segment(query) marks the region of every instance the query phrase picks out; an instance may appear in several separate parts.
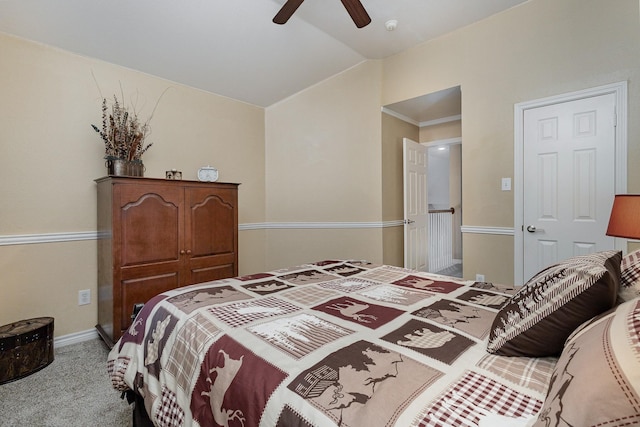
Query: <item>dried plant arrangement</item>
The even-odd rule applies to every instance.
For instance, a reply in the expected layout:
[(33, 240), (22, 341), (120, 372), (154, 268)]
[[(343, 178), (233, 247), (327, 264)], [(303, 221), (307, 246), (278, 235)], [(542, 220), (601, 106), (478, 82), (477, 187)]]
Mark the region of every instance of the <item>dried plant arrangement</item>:
[[(138, 114), (133, 107), (130, 111), (116, 95), (113, 96), (113, 101), (109, 104), (107, 98), (102, 97), (102, 125), (100, 128), (94, 124), (90, 125), (100, 136), (105, 146), (105, 159), (121, 159), (127, 161), (140, 161), (142, 155), (154, 144), (150, 143), (145, 145), (145, 141), (151, 132), (149, 124), (158, 105), (167, 88), (160, 96), (149, 118), (143, 122), (139, 119)], [(120, 98), (124, 99), (123, 94)]]
[(144, 123), (140, 121), (136, 112), (131, 113), (122, 104), (114, 94), (110, 113), (106, 97), (102, 100), (102, 129), (98, 128), (96, 125), (92, 124), (92, 128), (100, 135), (105, 145), (105, 158), (120, 159), (131, 161), (140, 160), (142, 155), (152, 146), (152, 143), (144, 145), (145, 138), (150, 134), (149, 119)]

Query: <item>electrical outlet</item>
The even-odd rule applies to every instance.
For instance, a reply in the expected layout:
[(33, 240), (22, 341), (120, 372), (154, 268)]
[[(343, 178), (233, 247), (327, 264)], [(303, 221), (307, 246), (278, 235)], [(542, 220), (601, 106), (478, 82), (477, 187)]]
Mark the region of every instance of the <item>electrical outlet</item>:
[(485, 276), (482, 274), (476, 274), (476, 276), (475, 281), (478, 282), (484, 282), (485, 280)]
[(78, 305), (86, 305), (91, 303), (91, 294), (90, 289), (85, 289), (87, 290), (82, 290), (78, 291)]

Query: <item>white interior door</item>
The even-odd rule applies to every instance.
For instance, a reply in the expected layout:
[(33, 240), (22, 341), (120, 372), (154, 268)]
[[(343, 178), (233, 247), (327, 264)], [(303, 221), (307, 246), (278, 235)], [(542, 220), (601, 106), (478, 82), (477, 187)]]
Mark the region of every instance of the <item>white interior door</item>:
[(605, 235), (615, 190), (615, 158), (616, 136), (615, 94), (606, 94), (525, 110), (523, 126), (523, 236), (523, 281), (527, 280), (544, 267), (572, 256), (613, 248), (615, 240)]
[(422, 271), (428, 271), (428, 225), (427, 174), (428, 148), (410, 139), (404, 138), (403, 143), (404, 198), (404, 267)]

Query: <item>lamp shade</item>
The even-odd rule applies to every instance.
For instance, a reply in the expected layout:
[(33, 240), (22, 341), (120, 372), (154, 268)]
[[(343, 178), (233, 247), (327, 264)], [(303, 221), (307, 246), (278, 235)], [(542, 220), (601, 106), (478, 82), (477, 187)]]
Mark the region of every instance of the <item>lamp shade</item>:
[(616, 195), (614, 200), (609, 223), (606, 235), (610, 236), (636, 239), (640, 238), (640, 195)]

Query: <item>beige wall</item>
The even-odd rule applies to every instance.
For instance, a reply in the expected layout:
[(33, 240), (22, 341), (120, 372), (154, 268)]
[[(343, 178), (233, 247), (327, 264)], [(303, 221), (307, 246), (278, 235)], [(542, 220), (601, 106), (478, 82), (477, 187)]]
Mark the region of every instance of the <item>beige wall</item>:
[(346, 259), (365, 260), (380, 263), (382, 259), (382, 231), (378, 228), (365, 228), (361, 229), (346, 227), (345, 228), (331, 229), (314, 228), (306, 229), (284, 229), (268, 230), (267, 235), (268, 244), (267, 258), (270, 265), (269, 269), (283, 268), (318, 261), (332, 259)]
[[(463, 187), (463, 223), (467, 226), (490, 227), (514, 227), (513, 193), (500, 191), (500, 178), (513, 176), (514, 104), (526, 101), (621, 81), (629, 81), (629, 111), (628, 192), (640, 192), (640, 168), (632, 167), (640, 161), (640, 121), (633, 119), (640, 116), (640, 33), (638, 2), (634, 0), (532, 0), (505, 12), (387, 59), (383, 63), (383, 106), (460, 84), (462, 92)], [(469, 278), (483, 272), (487, 280), (513, 282), (513, 237), (465, 234), (463, 241), (464, 275)], [(496, 253), (504, 256), (500, 263), (493, 261)]]
[[(148, 75), (0, 34), (0, 142), (2, 146), (0, 192), (5, 200), (0, 207), (0, 237), (8, 237), (96, 231), (96, 193), (94, 179), (105, 175), (102, 143), (89, 124), (100, 124), (100, 90), (105, 97), (123, 93), (126, 99), (137, 99), (137, 109), (141, 118), (147, 118), (161, 94), (167, 87), (151, 122), (153, 147), (143, 156), (147, 176), (162, 178), (166, 169), (176, 168), (182, 171), (184, 179), (195, 179), (197, 168), (208, 163), (219, 168), (221, 181), (241, 183), (239, 194), (239, 223), (259, 223), (265, 219), (264, 152), (264, 109), (190, 88)], [(0, 304), (0, 325), (31, 317), (55, 316), (56, 336), (91, 329), (96, 323), (96, 240), (24, 244), (0, 246), (0, 268), (2, 272)], [(265, 230), (249, 230), (240, 232), (240, 271), (246, 273), (264, 270)], [(92, 290), (92, 304), (77, 306), (77, 292), (83, 289)]]
[(342, 228), (332, 230), (296, 229), (269, 229), (267, 241), (267, 265), (272, 269), (302, 262), (317, 261), (332, 253), (342, 253), (344, 258), (365, 259), (375, 262), (382, 262), (382, 232), (380, 227), (352, 229), (358, 224), (382, 221), (382, 205), (381, 192), (382, 182), (381, 159), (380, 93), (381, 70), (379, 61), (370, 61), (361, 64), (268, 108), (266, 112), (266, 145), (267, 221), (274, 223), (303, 222), (305, 227), (314, 222), (331, 223), (343, 223)]
[(439, 124), (420, 127), (419, 138), (419, 142), (423, 143), (445, 139), (460, 138), (462, 133), (461, 120), (454, 120), (456, 121), (447, 122)]

